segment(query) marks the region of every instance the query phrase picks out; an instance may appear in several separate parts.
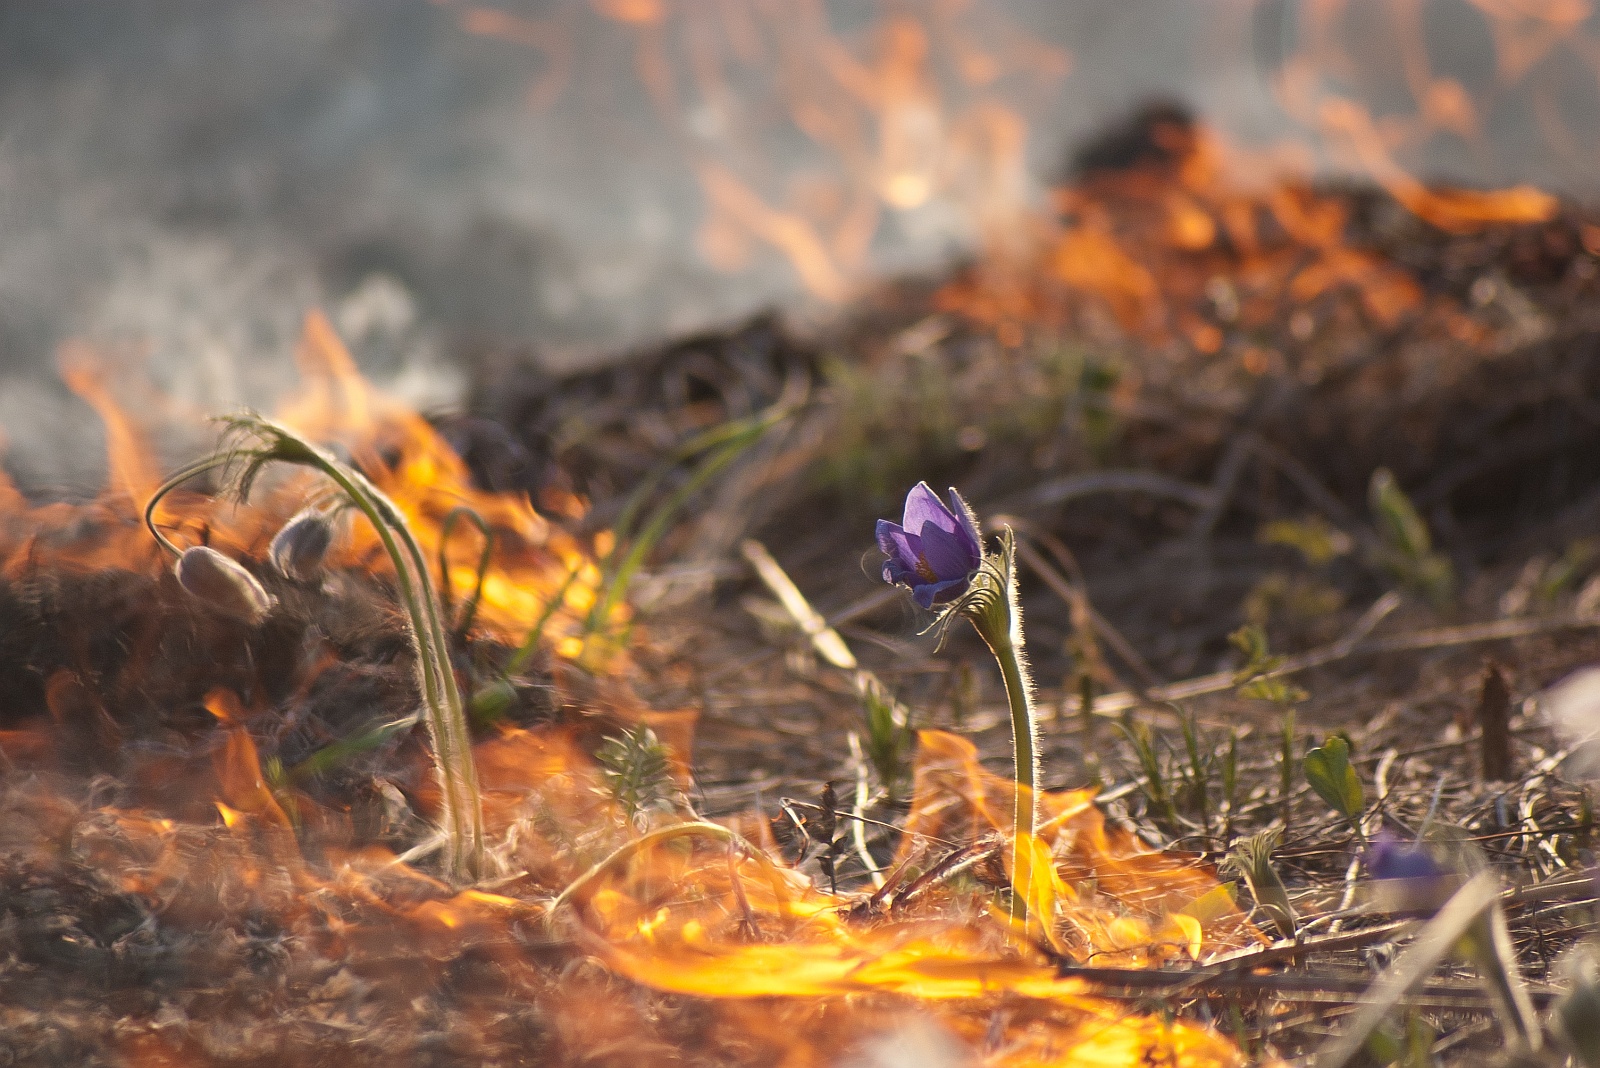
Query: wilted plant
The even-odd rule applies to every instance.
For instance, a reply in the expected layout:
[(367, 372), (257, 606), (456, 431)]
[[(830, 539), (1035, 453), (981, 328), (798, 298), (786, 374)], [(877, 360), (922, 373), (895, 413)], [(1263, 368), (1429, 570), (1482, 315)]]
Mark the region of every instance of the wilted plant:
[[(470, 880), (484, 873), (483, 816), (463, 704), (450, 661), (443, 615), (421, 547), (398, 508), (360, 472), (338, 460), (291, 429), (251, 412), (228, 418), (225, 445), (220, 451), (186, 466), (155, 491), (145, 510), (145, 523), (159, 543), (180, 560), (180, 583), (190, 573), (186, 588), (205, 591), (209, 602), (259, 606), (266, 595), (252, 577), (246, 584), (236, 578), (244, 569), (213, 551), (181, 550), (157, 528), (153, 514), (161, 499), (185, 481), (213, 469), (228, 468), (233, 476), (227, 491), (239, 500), (246, 499), (257, 477), (268, 464), (281, 462), (314, 469), (329, 479), (344, 499), (363, 513), (375, 529), (393, 565), (415, 655), (418, 679), (442, 797), (445, 870), (452, 879)], [(259, 612), (263, 617), (270, 606), (269, 598)]]

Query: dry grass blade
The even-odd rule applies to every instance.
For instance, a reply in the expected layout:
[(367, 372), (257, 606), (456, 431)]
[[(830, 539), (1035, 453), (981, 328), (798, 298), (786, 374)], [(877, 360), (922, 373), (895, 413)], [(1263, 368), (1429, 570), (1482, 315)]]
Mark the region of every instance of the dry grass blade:
[(857, 666), (857, 660), (842, 638), (810, 604), (789, 576), (765, 548), (756, 540), (748, 539), (741, 544), (741, 552), (796, 624), (810, 640), (817, 651), (829, 664), (844, 670), (854, 670)]

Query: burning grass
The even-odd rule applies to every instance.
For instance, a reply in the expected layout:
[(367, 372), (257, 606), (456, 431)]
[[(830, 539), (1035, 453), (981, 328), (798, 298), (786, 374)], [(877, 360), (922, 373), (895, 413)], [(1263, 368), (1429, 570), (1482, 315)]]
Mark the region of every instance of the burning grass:
[[(1465, 879), (1495, 954), (1397, 988), (1388, 1041), (1469, 1055), (1500, 1042), (1498, 993), (1468, 980), (1497, 966), (1541, 1011), (1552, 999), (1554, 958), (1589, 930), (1590, 801), (1532, 696), (1595, 654), (1594, 448), (1591, 224), (1570, 210), (1464, 230), (1418, 222), (1384, 194), (1286, 187), (1260, 196), (1205, 184), (1205, 140), (1179, 117), (1158, 114), (1120, 179), (1088, 179), (1062, 208), (1072, 219), (1028, 285), (994, 288), (1015, 264), (983, 262), (952, 281), (884, 290), (829, 337), (805, 344), (766, 320), (611, 371), (555, 382), (495, 381), (488, 422), (422, 420), (365, 387), (324, 321), (310, 319), (301, 356), (307, 386), (277, 417), (357, 469), (402, 512), (418, 551), (397, 573), (374, 528), (340, 518), (319, 571), (270, 568), (273, 539), (320, 491), (288, 470), (238, 504), (200, 482), (163, 498), (152, 518), (177, 545), (208, 545), (243, 565), (273, 605), (260, 620), (226, 617), (184, 593), (137, 517), (161, 477), (140, 425), (82, 353), (66, 371), (108, 426), (112, 484), (89, 505), (40, 504), (0, 487), (0, 775), (0, 1022), (20, 1064), (537, 1063), (896, 1064), (896, 1048), (936, 1064), (1236, 1064), (1315, 1049), (1417, 929), (1371, 889), (1372, 846), (1386, 835), (1432, 842), (1449, 879), (1487, 866), (1509, 887)], [(857, 566), (870, 526), (915, 461), (1014, 530), (1039, 701), (1042, 778), (1020, 808), (1006, 765), (1009, 715), (969, 634), (935, 656)], [(437, 586), (447, 667), (468, 697), (488, 861), (472, 886), (452, 885), (434, 847), (442, 807), (430, 744), (415, 724), (416, 646), (398, 602), (406, 566)], [(745, 549), (777, 603), (726, 561), (748, 534), (773, 546)], [(1014, 813), (1038, 804), (1036, 835), (1019, 835)], [(1174, 224), (1174, 196), (1212, 224)], [(1150, 286), (1104, 269), (1126, 259)]]

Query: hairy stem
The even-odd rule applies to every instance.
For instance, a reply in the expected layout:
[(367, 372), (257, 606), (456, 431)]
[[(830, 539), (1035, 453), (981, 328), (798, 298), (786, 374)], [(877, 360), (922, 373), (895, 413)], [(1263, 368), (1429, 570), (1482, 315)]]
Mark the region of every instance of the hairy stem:
[[(979, 578), (993, 584), (966, 614), (992, 652), (1002, 672), (1010, 711), (1014, 748), (1014, 798), (1013, 871), (1019, 870), (1022, 836), (1034, 837), (1038, 828), (1038, 798), (1037, 719), (1034, 702), (1034, 689), (1026, 660), (1020, 606), (1017, 598), (1012, 536), (1008, 527), (1003, 534), (1001, 556), (990, 558)], [(1018, 907), (1013, 897), (1012, 912), (1014, 918)], [(1041, 917), (1041, 922), (1049, 924), (1049, 917)]]

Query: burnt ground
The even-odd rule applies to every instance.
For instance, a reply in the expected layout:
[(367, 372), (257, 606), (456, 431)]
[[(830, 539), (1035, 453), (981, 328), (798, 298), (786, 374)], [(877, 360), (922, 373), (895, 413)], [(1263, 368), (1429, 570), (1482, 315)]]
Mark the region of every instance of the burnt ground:
[[(1104, 811), (1152, 844), (1218, 864), (1242, 835), (1277, 828), (1275, 863), (1302, 920), (1303, 947), (1167, 999), (1181, 1013), (1213, 1019), (1228, 998), (1246, 1007), (1238, 1032), (1253, 1055), (1293, 1055), (1316, 1047), (1396, 952), (1395, 927), (1345, 894), (1358, 834), (1309, 787), (1298, 760), (1336, 729), (1348, 732), (1366, 804), (1363, 833), (1451, 829), (1456, 855), (1482, 858), (1506, 879), (1512, 936), (1536, 1003), (1548, 1004), (1555, 961), (1588, 927), (1593, 831), (1588, 789), (1535, 698), (1600, 651), (1600, 326), (1595, 224), (1571, 206), (1547, 222), (1439, 232), (1369, 190), (1315, 190), (1346, 213), (1345, 240), (1409, 281), (1417, 300), (1397, 316), (1375, 314), (1358, 275), (1311, 298), (1230, 316), (1226, 285), (1202, 287), (1183, 311), (1217, 327), (1215, 348), (1173, 325), (1056, 314), (1004, 331), (950, 299), (981, 272), (904, 282), (871, 295), (827, 331), (801, 337), (772, 316), (636, 354), (606, 370), (565, 378), (539, 374), (518, 352), (474, 352), (479, 379), (471, 414), (436, 421), (489, 489), (572, 489), (593, 501), (590, 529), (614, 525), (635, 485), (664, 469), (658, 499), (693, 478), (694, 460), (660, 465), (700, 432), (785, 404), (789, 414), (688, 503), (636, 586), (632, 689), (651, 708), (697, 710), (693, 804), (712, 818), (868, 781), (869, 849), (886, 858), (903, 810), (881, 768), (862, 770), (847, 735), (865, 730), (854, 675), (822, 662), (740, 556), (743, 538), (763, 544), (918, 726), (967, 734), (995, 772), (1008, 772), (1010, 746), (997, 675), (977, 639), (957, 626), (942, 648), (878, 574), (870, 530), (916, 480), (957, 486), (987, 520), (1005, 518), (1019, 533), (1024, 612), (1040, 697), (1046, 786), (1100, 785)], [(410, 673), (399, 629), (379, 583), (346, 583), (322, 600), (276, 585), (288, 608), (274, 626), (242, 640), (191, 621), (170, 581), (21, 575), (0, 586), (5, 728), (47, 705), (69, 755), (53, 778), (9, 770), (0, 954), (13, 1064), (130, 1063), (126, 1021), (166, 1021), (197, 1059), (228, 1064), (414, 1059), (439, 1065), (584, 1060), (588, 1046), (563, 1030), (562, 1007), (587, 996), (650, 1019), (658, 1059), (704, 1037), (693, 1001), (615, 992), (579, 955), (526, 935), (533, 981), (472, 940), (430, 947), (427, 977), (367, 957), (353, 975), (324, 936), (282, 924), (295, 887), (216, 887), (213, 897), (125, 883), (155, 863), (126, 827), (95, 815), (97, 805), (158, 799), (185, 746), (217, 729), (200, 703), (211, 685), (277, 680), (260, 705), (299, 711), (250, 723), (263, 759), (289, 769), (368, 723)], [(412, 813), (425, 771), (415, 738), (392, 738), (308, 773), (300, 787), (348, 811), (347, 841), (407, 846), (422, 833)], [(1501, 1043), (1471, 970), (1451, 965), (1413, 1000), (1440, 1053), (1469, 1063)], [(610, 730), (604, 686), (545, 666), (532, 670), (511, 714), (522, 723), (581, 718), (595, 743)], [(1274, 700), (1239, 693), (1241, 657), (1228, 635), (1254, 622), (1278, 655), (1317, 660)], [(1431, 539), (1409, 555), (1368, 491), (1375, 470), (1390, 470)], [(302, 692), (291, 681), (309, 632), (324, 635), (341, 666)], [(121, 686), (126, 661), (160, 662), (174, 650), (208, 670)], [(229, 847), (215, 834), (187, 829), (168, 847), (189, 858)], [(1153, 991), (1122, 975), (1107, 991), (1145, 1005)], [(428, 900), (443, 890), (419, 875), (395, 900)], [(843, 887), (865, 885), (856, 857), (839, 862)], [(377, 986), (388, 1015), (355, 1012)], [(506, 653), (465, 646), (464, 666)], [(1292, 706), (1287, 787), (1282, 766), (1287, 705)], [(1174, 266), (1225, 278), (1223, 262)], [(104, 665), (98, 675), (68, 670), (86, 657)], [(229, 914), (233, 891), (258, 913)], [(721, 1063), (752, 1055), (724, 1045)], [(1132, 739), (1152, 738), (1142, 765)]]

